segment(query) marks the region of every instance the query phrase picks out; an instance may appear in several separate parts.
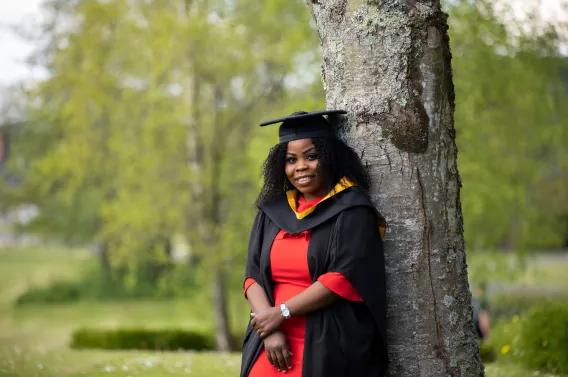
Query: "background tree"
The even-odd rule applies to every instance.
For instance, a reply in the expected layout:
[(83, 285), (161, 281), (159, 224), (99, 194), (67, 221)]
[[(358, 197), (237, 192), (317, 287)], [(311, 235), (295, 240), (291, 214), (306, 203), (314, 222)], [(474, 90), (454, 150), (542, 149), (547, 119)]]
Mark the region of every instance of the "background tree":
[[(46, 42), (33, 59), (44, 64), (52, 74), (29, 91), (30, 118), (19, 139), (21, 151), (29, 150), (28, 163), (21, 172), (25, 178), (24, 185), (13, 191), (12, 204), (18, 201), (38, 204), (41, 214), (30, 228), (80, 244), (95, 243), (101, 244), (101, 265), (110, 277), (133, 287), (143, 278), (158, 286), (168, 277), (171, 261), (170, 239), (175, 234), (183, 235), (193, 256), (194, 265), (184, 265), (186, 274), (200, 274), (210, 280), (202, 288), (211, 287), (217, 333), (217, 349), (228, 350), (231, 346), (225, 280), (228, 267), (246, 255), (246, 237), (253, 211), (252, 203), (258, 180), (255, 142), (262, 139), (251, 134), (263, 114), (282, 111), (279, 104), (281, 98), (296, 97), (288, 106), (300, 103), (305, 86), (288, 84), (298, 70), (298, 57), (306, 68), (314, 64), (313, 43), (303, 37), (309, 27), (308, 16), (301, 3), (291, 6), (286, 1), (272, 2), (268, 9), (250, 1), (70, 1), (45, 1), (46, 21), (42, 28)], [(278, 12), (284, 10), (292, 16), (281, 20)], [(272, 28), (277, 23), (288, 32)]]
[[(462, 195), (467, 246), (469, 250), (521, 249), (560, 245), (566, 225), (559, 222), (561, 206), (555, 199), (567, 196), (553, 188), (562, 176), (566, 183), (566, 158), (565, 147), (568, 143), (566, 109), (568, 81), (565, 74), (568, 60), (559, 53), (562, 43), (561, 24), (555, 25), (540, 17), (536, 8), (526, 20), (504, 22), (498, 18), (494, 2), (480, 1), (473, 3), (467, 1), (445, 2), (448, 9), (452, 50), (454, 55), (454, 79), (458, 106), (455, 113), (460, 170), (464, 185)], [(543, 190), (558, 193), (545, 198), (542, 194)]]

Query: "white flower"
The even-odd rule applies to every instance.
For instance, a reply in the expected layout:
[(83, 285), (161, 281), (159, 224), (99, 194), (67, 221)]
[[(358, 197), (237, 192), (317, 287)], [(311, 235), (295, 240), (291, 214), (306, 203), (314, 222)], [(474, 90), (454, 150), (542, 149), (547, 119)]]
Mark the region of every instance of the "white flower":
[(115, 368), (109, 365), (106, 365), (104, 368), (105, 372), (111, 372), (115, 370)]

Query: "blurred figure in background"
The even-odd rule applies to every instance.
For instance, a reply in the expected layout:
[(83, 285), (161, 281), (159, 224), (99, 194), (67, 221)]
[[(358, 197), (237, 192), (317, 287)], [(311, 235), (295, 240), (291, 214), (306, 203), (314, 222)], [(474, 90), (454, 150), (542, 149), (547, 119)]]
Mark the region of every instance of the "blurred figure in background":
[(488, 341), (490, 337), (490, 330), (489, 311), (488, 304), (486, 296), (486, 288), (484, 284), (479, 284), (474, 286), (474, 289), (472, 295), (472, 304), (474, 309), (474, 313), (473, 318), (476, 331), (481, 342)]

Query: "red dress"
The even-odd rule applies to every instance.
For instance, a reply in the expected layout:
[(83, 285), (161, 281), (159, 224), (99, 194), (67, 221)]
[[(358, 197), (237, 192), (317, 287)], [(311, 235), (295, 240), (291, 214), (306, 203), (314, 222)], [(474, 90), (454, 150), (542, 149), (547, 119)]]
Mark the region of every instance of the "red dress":
[[(293, 235), (281, 230), (276, 236), (272, 246), (270, 258), (272, 278), (274, 283), (274, 291), (275, 307), (300, 293), (312, 284), (312, 279), (308, 268), (307, 255), (308, 246), (311, 232), (309, 230)], [(302, 367), (306, 321), (306, 316), (299, 316), (295, 317), (292, 312), (292, 317), (284, 321), (281, 329), (287, 337), (292, 354), (292, 368), (286, 372), (286, 376), (302, 377)], [(335, 293), (347, 299), (355, 301), (363, 301), (346, 278), (341, 273), (331, 272), (318, 277), (318, 281)], [(284, 374), (270, 364), (264, 349), (250, 371), (249, 377), (279, 377)], [(311, 207), (315, 206), (323, 198), (317, 198), (307, 203), (301, 196), (298, 200), (298, 207), (296, 212), (302, 212)], [(245, 292), (255, 281), (249, 278), (245, 283)]]

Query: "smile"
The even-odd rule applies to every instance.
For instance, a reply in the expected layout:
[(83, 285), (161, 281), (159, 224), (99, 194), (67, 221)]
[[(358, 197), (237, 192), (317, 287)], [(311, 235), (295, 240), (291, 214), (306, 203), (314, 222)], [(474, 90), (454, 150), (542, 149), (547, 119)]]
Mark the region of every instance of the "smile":
[(314, 176), (302, 176), (304, 177), (297, 178), (296, 181), (297, 182), (300, 184), (306, 184), (310, 182), (314, 179)]

